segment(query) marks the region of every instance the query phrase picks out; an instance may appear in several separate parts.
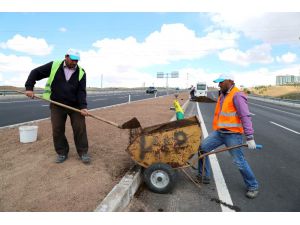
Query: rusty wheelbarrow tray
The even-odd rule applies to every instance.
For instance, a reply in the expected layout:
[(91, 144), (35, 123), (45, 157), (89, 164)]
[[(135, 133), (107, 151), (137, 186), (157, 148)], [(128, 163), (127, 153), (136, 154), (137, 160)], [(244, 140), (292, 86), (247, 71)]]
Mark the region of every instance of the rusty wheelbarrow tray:
[(170, 191), (174, 185), (176, 174), (175, 169), (187, 166), (190, 159), (198, 152), (198, 148), (200, 145), (202, 133), (199, 119), (195, 116), (194, 116), (181, 120), (164, 123), (141, 129), (139, 133), (134, 135), (131, 138), (130, 143), (126, 150), (134, 161), (138, 164), (143, 167), (144, 180), (149, 189), (157, 193), (166, 193)]
[[(205, 157), (209, 155), (231, 150), (240, 147), (247, 147), (247, 144), (243, 144), (234, 146), (227, 147), (204, 154), (200, 155), (192, 160), (190, 159), (197, 153), (198, 155), (198, 149), (201, 143), (202, 132), (199, 120), (196, 115), (182, 120), (169, 122), (141, 129), (136, 133), (131, 134), (130, 143), (126, 150), (134, 161), (138, 164), (143, 167), (143, 177), (146, 184), (151, 191), (158, 193), (167, 193), (174, 187), (176, 176), (176, 170), (185, 168), (193, 166), (200, 159), (205, 159)], [(263, 145), (256, 145), (256, 149), (261, 149)]]

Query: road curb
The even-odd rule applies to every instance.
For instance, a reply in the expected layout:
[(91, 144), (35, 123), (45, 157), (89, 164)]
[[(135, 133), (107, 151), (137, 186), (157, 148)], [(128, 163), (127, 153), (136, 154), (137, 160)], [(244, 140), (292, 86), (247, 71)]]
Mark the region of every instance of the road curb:
[(98, 206), (94, 211), (95, 212), (119, 212), (126, 208), (127, 205), (129, 204), (135, 193), (139, 187), (142, 181), (141, 171), (141, 167), (137, 165), (136, 165), (130, 169), (121, 180), (111, 191), (105, 198)]
[[(109, 193), (104, 199), (97, 207), (94, 211), (95, 212), (118, 212), (122, 211), (127, 207), (131, 200), (134, 196), (139, 187), (142, 182), (142, 177), (141, 166), (135, 165), (134, 167), (129, 170), (121, 180)], [(187, 100), (182, 107), (184, 111), (188, 106), (189, 100)], [(176, 120), (176, 113), (171, 119), (170, 121), (172, 121)]]

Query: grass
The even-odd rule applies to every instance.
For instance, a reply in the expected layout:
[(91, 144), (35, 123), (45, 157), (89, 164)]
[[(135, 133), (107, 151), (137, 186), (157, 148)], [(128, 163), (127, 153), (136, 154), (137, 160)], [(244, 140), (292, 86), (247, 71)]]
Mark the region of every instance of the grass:
[(286, 94), (279, 97), (285, 99), (300, 100), (300, 93), (289, 93), (291, 94)]

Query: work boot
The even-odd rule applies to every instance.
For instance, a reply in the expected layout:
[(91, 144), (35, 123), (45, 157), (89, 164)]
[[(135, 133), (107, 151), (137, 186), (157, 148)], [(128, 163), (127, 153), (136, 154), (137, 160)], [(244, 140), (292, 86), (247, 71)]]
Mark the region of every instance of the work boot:
[(202, 176), (198, 174), (196, 177), (196, 180), (200, 183), (206, 184), (210, 184), (210, 178), (205, 176), (203, 178)]
[(253, 199), (256, 198), (259, 192), (258, 190), (248, 190), (246, 193), (246, 197), (251, 198), (249, 199)]
[(54, 162), (58, 163), (62, 163), (69, 157), (66, 155), (59, 155), (61, 154), (57, 155), (56, 161)]
[(83, 153), (85, 154), (82, 154), (80, 158), (81, 158), (82, 162), (86, 164), (90, 163), (91, 160), (88, 154), (87, 153)]

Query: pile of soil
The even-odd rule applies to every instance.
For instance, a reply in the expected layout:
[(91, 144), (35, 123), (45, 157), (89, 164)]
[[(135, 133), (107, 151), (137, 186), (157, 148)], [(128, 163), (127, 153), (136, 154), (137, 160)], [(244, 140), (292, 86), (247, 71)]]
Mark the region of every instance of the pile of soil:
[(205, 96), (201, 96), (197, 97), (196, 96), (191, 99), (193, 101), (200, 102), (211, 103), (215, 103), (216, 101)]
[[(73, 135), (69, 119), (66, 126), (66, 134), (70, 147), (69, 157), (63, 164), (55, 164), (56, 154), (53, 146), (50, 120), (38, 122), (38, 139), (36, 142), (24, 144), (19, 142), (19, 133), (18, 128), (9, 128), (0, 130), (0, 141), (1, 145), (0, 152), (0, 211), (33, 211), (37, 212), (44, 211), (64, 212), (69, 211), (93, 211), (123, 176), (134, 163), (125, 150), (129, 143), (129, 131), (120, 129), (89, 117), (86, 119), (89, 142), (89, 151), (92, 161), (90, 165), (85, 165), (80, 161), (76, 151), (73, 139)], [(156, 124), (168, 122), (174, 114), (174, 111), (169, 110), (173, 104), (174, 96), (157, 98), (96, 110), (91, 113), (117, 123), (122, 124), (134, 117), (138, 119), (143, 127), (152, 126)], [(188, 93), (180, 93), (180, 100), (181, 106), (188, 98)]]

